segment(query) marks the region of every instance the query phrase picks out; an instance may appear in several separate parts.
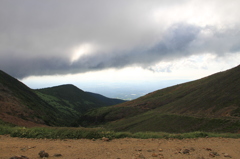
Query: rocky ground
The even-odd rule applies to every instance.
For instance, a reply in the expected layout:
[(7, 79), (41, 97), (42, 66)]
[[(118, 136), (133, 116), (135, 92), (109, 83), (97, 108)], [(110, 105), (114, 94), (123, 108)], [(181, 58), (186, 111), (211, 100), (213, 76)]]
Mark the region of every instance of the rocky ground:
[(226, 159), (231, 158), (236, 159), (240, 159), (240, 139), (214, 138), (182, 139), (184, 140), (174, 139), (134, 139), (130, 138), (118, 139), (107, 141), (107, 139), (102, 140), (102, 139), (93, 140), (81, 139), (74, 140), (70, 139), (61, 140), (45, 139), (35, 139), (15, 138), (3, 135), (5, 136), (0, 136), (0, 159), (21, 159), (27, 158), (32, 159), (39, 159), (41, 154), (43, 158), (45, 153), (49, 159), (121, 159), (157, 159), (161, 158), (168, 159), (208, 159), (212, 158), (221, 159)]

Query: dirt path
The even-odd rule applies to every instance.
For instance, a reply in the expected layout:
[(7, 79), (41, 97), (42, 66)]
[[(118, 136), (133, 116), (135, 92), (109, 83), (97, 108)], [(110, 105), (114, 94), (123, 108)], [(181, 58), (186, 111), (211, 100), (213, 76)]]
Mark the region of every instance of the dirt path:
[[(240, 139), (211, 138), (187, 139), (180, 140), (176, 139), (133, 139), (129, 138), (121, 139), (117, 139), (109, 141), (97, 140), (93, 141), (93, 140), (82, 139), (74, 140), (69, 139), (65, 140), (37, 139), (14, 138), (7, 136), (0, 136), (0, 159), (8, 159), (13, 156), (20, 155), (26, 156), (31, 159), (38, 159), (40, 158), (38, 154), (42, 149), (49, 153), (49, 159), (120, 159), (157, 159), (161, 158), (168, 159), (204, 159), (213, 158), (208, 155), (212, 152), (216, 152), (220, 155), (213, 157), (219, 159), (227, 159), (231, 157), (224, 157), (223, 153), (227, 153), (234, 159), (240, 159)], [(55, 157), (54, 154), (61, 154), (61, 157)], [(190, 151), (189, 153), (184, 154), (183, 150)], [(179, 153), (180, 150), (183, 153)]]

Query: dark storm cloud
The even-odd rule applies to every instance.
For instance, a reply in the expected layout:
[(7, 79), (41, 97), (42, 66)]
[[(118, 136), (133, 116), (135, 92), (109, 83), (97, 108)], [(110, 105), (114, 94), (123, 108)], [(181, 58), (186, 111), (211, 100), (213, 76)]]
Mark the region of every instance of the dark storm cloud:
[(78, 68), (84, 68), (84, 66), (88, 66), (86, 70), (96, 69), (113, 68), (122, 68), (128, 66), (137, 65), (146, 68), (150, 65), (156, 63), (160, 61), (168, 61), (202, 53), (212, 53), (223, 57), (225, 53), (229, 53), (240, 52), (239, 47), (235, 47), (240, 44), (240, 33), (236, 34), (235, 30), (223, 32), (216, 32), (216, 29), (212, 27), (206, 27), (202, 28), (198, 26), (181, 23), (178, 24), (175, 24), (168, 29), (162, 37), (160, 41), (151, 46), (143, 46), (130, 50), (123, 52), (114, 52), (102, 54), (97, 54), (87, 55), (83, 57), (76, 62), (76, 65), (82, 66)]
[[(120, 52), (116, 51), (110, 53), (108, 52), (99, 52), (84, 55), (75, 62), (71, 63), (68, 58), (61, 56), (29, 58), (23, 56), (9, 57), (5, 57), (1, 58), (1, 67), (8, 72), (16, 77), (21, 78), (33, 75), (44, 75), (61, 74), (76, 73), (99, 70), (110, 68), (121, 68), (136, 65), (146, 68), (152, 64), (162, 61), (166, 61), (204, 52), (209, 52), (221, 55), (227, 52), (232, 52), (232, 53), (240, 51), (239, 45), (240, 43), (240, 35), (235, 33), (224, 32), (218, 33), (215, 29), (203, 28), (192, 25), (180, 23), (181, 24), (175, 24), (168, 29), (162, 37), (160, 41), (151, 46), (143, 46), (135, 48), (134, 49)], [(207, 32), (208, 36), (203, 32)]]
[[(240, 35), (238, 23), (233, 27), (220, 29), (216, 26), (200, 26), (169, 18), (166, 14), (166, 18), (160, 19), (162, 23), (160, 24), (154, 21), (154, 10), (161, 8), (166, 8), (178, 5), (182, 6), (192, 1), (183, 0), (163, 1), (119, 1), (110, 0), (96, 1), (72, 0), (70, 3), (62, 0), (45, 0), (41, 1), (33, 0), (26, 0), (16, 1), (2, 0), (0, 4), (0, 68), (15, 77), (22, 78), (33, 75), (42, 75), (65, 74), (85, 72), (110, 68), (121, 68), (129, 66), (137, 65), (145, 68), (160, 61), (166, 61), (208, 52), (223, 56), (227, 53), (234, 53), (240, 51)], [(73, 61), (74, 52), (74, 48), (81, 46), (86, 43), (90, 43), (94, 51), (82, 55)], [(220, 2), (224, 5), (224, 0)]]

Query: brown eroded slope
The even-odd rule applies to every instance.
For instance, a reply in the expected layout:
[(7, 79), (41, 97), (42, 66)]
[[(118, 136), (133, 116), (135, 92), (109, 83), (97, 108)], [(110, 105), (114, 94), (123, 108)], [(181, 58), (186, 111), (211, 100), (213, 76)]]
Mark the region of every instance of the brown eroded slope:
[(36, 95), (32, 90), (22, 83), (21, 82), (2, 71), (0, 71), (0, 118), (4, 121), (23, 126), (28, 126), (43, 125), (47, 124), (48, 125), (53, 125), (56, 123), (52, 120), (56, 118), (55, 114), (50, 112), (58, 112), (54, 108), (49, 105)]
[(4, 86), (0, 83), (0, 119), (1, 119), (6, 122), (21, 126), (30, 127), (38, 126), (42, 126), (44, 125), (44, 121), (36, 117), (34, 118), (31, 117), (32, 114), (34, 114), (34, 111), (30, 109), (25, 105), (17, 98), (14, 96), (12, 92), (8, 88)]

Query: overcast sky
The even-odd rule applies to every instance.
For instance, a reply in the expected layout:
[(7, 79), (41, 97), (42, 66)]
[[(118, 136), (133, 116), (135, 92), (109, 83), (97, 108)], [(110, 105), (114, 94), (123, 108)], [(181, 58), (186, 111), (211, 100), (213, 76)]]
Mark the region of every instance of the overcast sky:
[(240, 60), (240, 28), (239, 11), (240, 0), (153, 0), (149, 1), (144, 0), (41, 0), (0, 0), (0, 69), (19, 79), (32, 88), (38, 88), (66, 83), (71, 83), (83, 88), (87, 85), (95, 86), (104, 83), (126, 83), (130, 81), (154, 82), (175, 79), (191, 80), (203, 77), (238, 65)]

